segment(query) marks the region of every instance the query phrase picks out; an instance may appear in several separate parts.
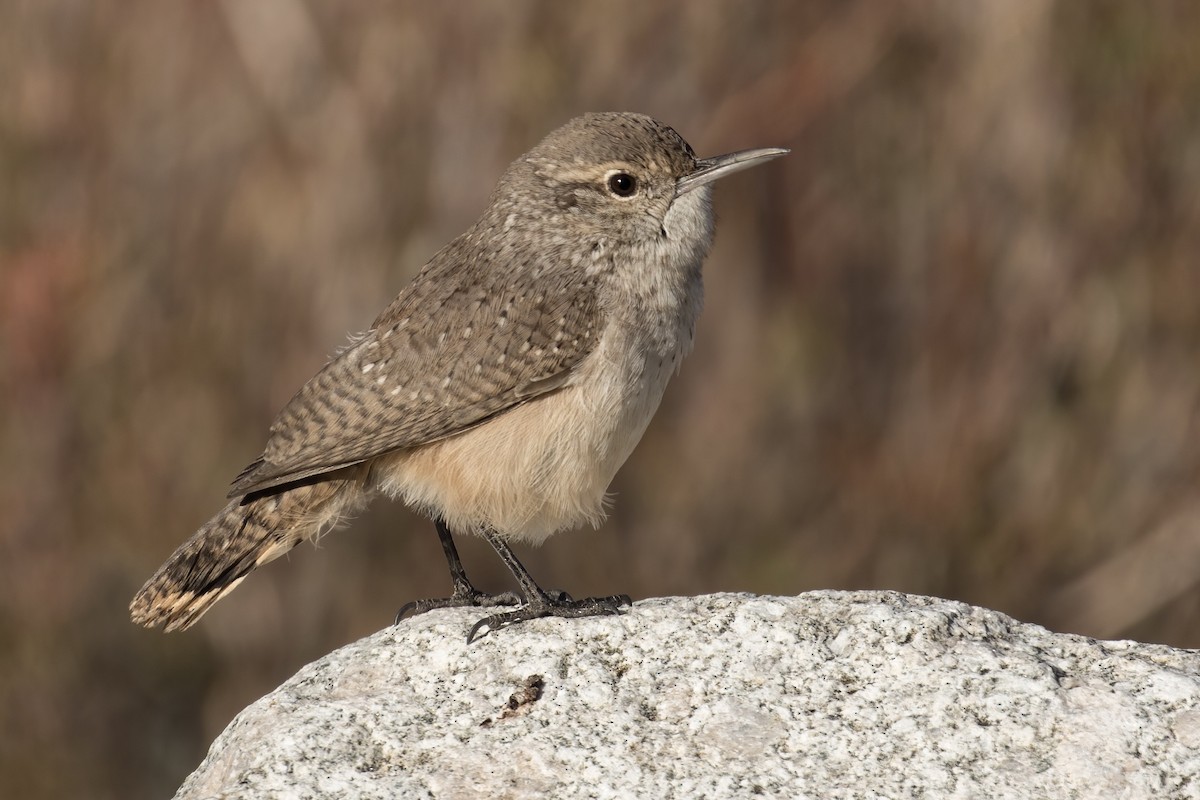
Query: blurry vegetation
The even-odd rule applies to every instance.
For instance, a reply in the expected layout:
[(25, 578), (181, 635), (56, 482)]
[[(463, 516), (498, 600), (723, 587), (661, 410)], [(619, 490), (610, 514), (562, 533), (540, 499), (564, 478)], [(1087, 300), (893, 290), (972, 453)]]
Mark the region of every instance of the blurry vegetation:
[[(125, 603), (163, 558), (221, 505), (227, 483), (260, 450), (272, 415), (350, 332), (363, 328), (436, 249), (473, 220), (506, 163), (560, 123), (583, 110), (644, 110), (675, 126), (702, 155), (764, 144), (791, 146), (792, 156), (723, 183), (716, 193), (721, 231), (707, 270), (708, 304), (695, 349), (642, 444), (617, 480), (613, 518), (600, 530), (560, 535), (527, 559), (543, 582), (581, 594), (626, 591), (637, 597), (732, 590), (793, 594), (816, 588), (889, 588), (962, 599), (1064, 630), (1200, 647), (1200, 5), (1187, 3), (915, 2), (318, 3), (313, 0), (193, 3), (45, 0), (0, 6), (0, 796), (29, 798), (165, 796), (234, 713), (312, 658), (385, 625), (405, 600), (443, 593), (447, 579), (431, 525), (394, 504), (380, 503), (351, 527), (256, 574), (189, 633), (166, 637), (130, 626)], [(504, 569), (478, 545), (463, 553), (483, 585), (504, 587)]]

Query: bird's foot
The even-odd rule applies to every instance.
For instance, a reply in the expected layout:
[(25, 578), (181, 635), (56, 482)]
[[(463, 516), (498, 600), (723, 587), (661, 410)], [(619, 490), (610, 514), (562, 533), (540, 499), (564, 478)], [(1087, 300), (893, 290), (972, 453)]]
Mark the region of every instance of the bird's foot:
[(523, 600), (519, 594), (509, 591), (493, 594), (481, 592), (468, 584), (456, 587), (454, 593), (449, 597), (418, 600), (407, 603), (397, 612), (394, 623), (398, 625), (407, 615), (416, 616), (437, 609), (463, 607), (477, 607), (520, 606)]
[(492, 615), (477, 622), (468, 632), (467, 643), (473, 642), (481, 630), (485, 628), (491, 631), (529, 620), (546, 617), (578, 618), (583, 617), (621, 614), (621, 607), (633, 605), (629, 595), (617, 595), (604, 597), (584, 598), (576, 601), (564, 592), (552, 592), (541, 594), (512, 611)]

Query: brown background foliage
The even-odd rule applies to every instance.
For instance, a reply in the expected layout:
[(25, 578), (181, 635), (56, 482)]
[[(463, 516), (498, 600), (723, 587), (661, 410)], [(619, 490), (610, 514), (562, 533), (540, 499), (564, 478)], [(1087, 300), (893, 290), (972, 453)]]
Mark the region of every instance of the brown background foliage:
[[(387, 624), (403, 601), (445, 592), (444, 566), (429, 523), (383, 501), (346, 530), (257, 573), (191, 632), (163, 637), (128, 624), (126, 601), (166, 554), (221, 505), (227, 481), (260, 450), (272, 415), (350, 332), (361, 329), (433, 252), (475, 218), (504, 165), (555, 126), (583, 110), (643, 110), (675, 126), (703, 155), (762, 144), (791, 146), (792, 156), (724, 182), (716, 194), (721, 223), (696, 350), (615, 486), (615, 511), (603, 529), (561, 535), (527, 558), (536, 576), (578, 594), (627, 591), (636, 597), (731, 590), (792, 594), (815, 588), (888, 588), (962, 599), (1068, 631), (1200, 647), (1200, 46), (1200, 4), (1162, 2), (644, 2), (344, 3), (309, 0), (194, 2), (45, 0), (0, 5), (0, 796), (165, 796), (178, 784), (233, 714), (310, 660)], [(470, 542), (464, 555), (484, 586), (505, 587), (503, 567)]]

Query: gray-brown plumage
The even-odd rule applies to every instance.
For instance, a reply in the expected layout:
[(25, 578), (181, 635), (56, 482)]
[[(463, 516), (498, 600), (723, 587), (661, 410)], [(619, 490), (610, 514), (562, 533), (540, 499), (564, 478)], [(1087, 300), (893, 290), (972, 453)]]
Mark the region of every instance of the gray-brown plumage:
[(482, 534), (492, 543), (520, 582), (526, 610), (488, 619), (492, 626), (548, 614), (571, 616), (615, 612), (615, 598), (581, 601), (545, 596), (504, 544), (508, 540), (540, 541), (556, 530), (602, 519), (605, 489), (649, 422), (671, 374), (689, 349), (701, 301), (700, 267), (712, 241), (711, 179), (787, 151), (761, 149), (699, 162), (676, 131), (640, 114), (592, 114), (573, 120), (509, 166), (478, 223), (438, 253), (361, 337), (333, 359), (291, 399), (273, 423), (264, 453), (235, 479), (229, 505), (175, 552), (130, 604), (135, 623), (185, 629), (248, 573), (360, 507), (376, 490), (396, 495), (437, 520), (456, 588), (452, 598), (417, 603), (417, 611), (445, 605), (490, 603), (463, 576), (449, 531)]
[[(596, 343), (598, 314), (595, 279), (575, 273), (547, 270), (547, 283), (537, 287), (512, 287), (513, 277), (493, 265), (494, 256), (466, 236), (442, 252), (374, 323), (364, 338), (333, 360), (286, 405), (273, 425), (265, 453), (236, 478), (229, 496), (240, 496), (405, 447), (423, 444), (465, 429), (505, 409), (556, 388)], [(492, 278), (487, 283), (471, 282), (475, 274)]]

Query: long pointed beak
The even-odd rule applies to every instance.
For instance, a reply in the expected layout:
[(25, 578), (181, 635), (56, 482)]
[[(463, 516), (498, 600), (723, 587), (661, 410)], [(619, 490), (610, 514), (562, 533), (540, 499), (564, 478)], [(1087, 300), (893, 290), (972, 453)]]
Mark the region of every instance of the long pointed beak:
[(714, 157), (698, 160), (694, 171), (678, 179), (676, 185), (675, 198), (720, 178), (778, 157), (788, 154), (790, 150), (783, 148), (762, 148), (739, 151)]

